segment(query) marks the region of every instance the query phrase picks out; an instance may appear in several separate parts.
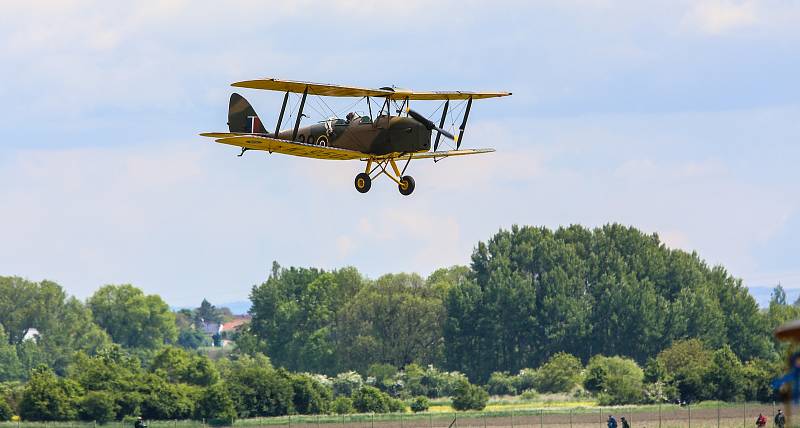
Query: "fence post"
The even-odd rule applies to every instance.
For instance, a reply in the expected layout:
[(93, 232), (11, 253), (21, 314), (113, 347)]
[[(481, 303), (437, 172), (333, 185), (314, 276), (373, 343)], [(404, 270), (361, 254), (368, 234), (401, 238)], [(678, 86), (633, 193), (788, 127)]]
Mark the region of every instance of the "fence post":
[(401, 428), (404, 428), (404, 424), (403, 413), (401, 413), (400, 416)]
[(743, 404), (743, 428), (747, 428), (746, 417), (746, 400)]
[(659, 400), (658, 412), (659, 416), (659, 428), (661, 428), (662, 422), (662, 404)]
[(371, 415), (371, 428), (374, 428), (374, 418), (375, 414), (374, 411)]
[(570, 428), (572, 428), (572, 417), (573, 409), (570, 409), (569, 416), (569, 420)]
[(319, 413), (316, 417), (317, 427), (319, 428), (320, 424), (320, 418)]
[(718, 402), (717, 405), (717, 428), (720, 428), (720, 421), (721, 417), (720, 402)]
[(691, 404), (687, 404), (688, 416), (688, 427), (691, 428)]
[(289, 428), (291, 428), (292, 424), (291, 417), (291, 415), (288, 415), (288, 422)]
[(511, 413), (511, 428), (514, 428), (514, 412), (512, 408)]
[(432, 414), (430, 413), (428, 413), (429, 417), (429, 428), (432, 428)]
[(540, 428), (543, 428), (543, 413), (544, 409), (540, 409)]
[(482, 413), (483, 419), (483, 424), (484, 428), (487, 428), (486, 414), (484, 413)]

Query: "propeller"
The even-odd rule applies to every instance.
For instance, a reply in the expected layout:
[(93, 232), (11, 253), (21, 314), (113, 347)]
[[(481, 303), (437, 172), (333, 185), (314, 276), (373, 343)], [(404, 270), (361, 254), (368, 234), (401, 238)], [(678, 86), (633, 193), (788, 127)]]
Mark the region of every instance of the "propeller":
[(421, 123), (429, 130), (436, 130), (442, 135), (451, 140), (455, 140), (455, 137), (450, 133), (442, 129), (435, 124), (431, 121), (423, 116), (419, 113), (413, 110), (409, 109), (407, 111), (409, 116)]

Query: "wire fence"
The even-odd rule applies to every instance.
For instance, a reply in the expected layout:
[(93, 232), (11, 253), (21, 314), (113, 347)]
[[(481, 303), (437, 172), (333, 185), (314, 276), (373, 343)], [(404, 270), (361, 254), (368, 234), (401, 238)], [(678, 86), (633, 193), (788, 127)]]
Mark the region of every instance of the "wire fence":
[[(224, 421), (168, 420), (148, 421), (149, 428), (204, 428), (212, 426), (283, 428), (337, 428), (607, 428), (607, 419), (611, 414), (617, 419), (618, 427), (622, 428), (621, 418), (625, 417), (632, 428), (756, 428), (756, 420), (760, 414), (767, 419), (767, 428), (773, 428), (774, 416), (779, 409), (789, 410), (781, 404), (745, 403), (735, 404), (702, 403), (697, 406), (657, 405), (633, 407), (611, 407), (540, 409), (470, 412), (439, 412), (341, 415), (298, 415), (275, 417), (263, 417)], [(100, 426), (107, 428), (133, 428), (133, 422), (115, 421), (104, 424), (82, 421), (48, 422), (17, 421), (13, 422), (0, 422), (0, 428), (94, 428)], [(786, 427), (793, 428), (800, 425), (787, 423)]]

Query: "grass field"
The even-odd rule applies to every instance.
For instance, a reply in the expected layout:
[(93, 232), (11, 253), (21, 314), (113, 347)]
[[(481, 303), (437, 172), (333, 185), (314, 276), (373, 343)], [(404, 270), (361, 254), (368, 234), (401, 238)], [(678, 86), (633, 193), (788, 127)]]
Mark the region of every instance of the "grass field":
[[(769, 422), (767, 427), (772, 428), (773, 412), (782, 406), (756, 403), (724, 403), (710, 402), (684, 407), (673, 405), (664, 405), (600, 407), (593, 404), (565, 407), (560, 403), (537, 402), (528, 402), (500, 401), (492, 402), (487, 409), (481, 412), (455, 412), (442, 410), (450, 407), (447, 402), (437, 401), (437, 410), (421, 413), (299, 416), (241, 419), (232, 424), (237, 427), (257, 427), (318, 428), (324, 425), (328, 428), (579, 428), (605, 428), (607, 415), (624, 416), (630, 421), (632, 428), (755, 428), (755, 420), (759, 413), (763, 413)], [(35, 423), (22, 421), (0, 423), (0, 428), (93, 428), (96, 424), (84, 422)], [(208, 426), (201, 421), (188, 421), (149, 421), (149, 428), (194, 428)], [(132, 424), (113, 422), (104, 425), (109, 428), (132, 428)]]

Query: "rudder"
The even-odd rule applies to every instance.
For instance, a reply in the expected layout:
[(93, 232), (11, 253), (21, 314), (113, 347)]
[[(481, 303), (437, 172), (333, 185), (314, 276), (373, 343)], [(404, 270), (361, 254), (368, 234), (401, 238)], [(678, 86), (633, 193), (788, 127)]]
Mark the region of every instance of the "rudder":
[(234, 133), (267, 134), (258, 116), (253, 108), (246, 99), (237, 93), (232, 93), (229, 105), (228, 120), (229, 132)]

